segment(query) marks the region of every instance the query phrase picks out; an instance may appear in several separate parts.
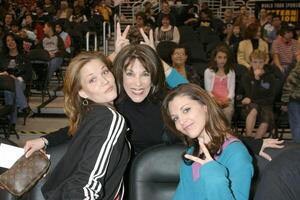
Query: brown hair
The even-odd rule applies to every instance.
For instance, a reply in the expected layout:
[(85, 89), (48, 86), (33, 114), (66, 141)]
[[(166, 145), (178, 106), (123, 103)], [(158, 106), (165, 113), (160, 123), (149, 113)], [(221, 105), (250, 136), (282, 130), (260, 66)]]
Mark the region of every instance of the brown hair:
[(249, 25), (248, 26), (245, 31), (244, 36), (245, 39), (251, 39), (255, 38), (255, 35), (256, 37), (258, 31), (260, 27), (261, 26), (257, 23), (252, 23)]
[(217, 63), (215, 59), (217, 54), (220, 52), (225, 53), (227, 57), (227, 61), (224, 66), (224, 70), (225, 74), (228, 74), (233, 68), (233, 63), (231, 63), (231, 56), (229, 48), (226, 45), (222, 44), (223, 45), (218, 45), (213, 52), (211, 56), (210, 63), (209, 61), (208, 66), (212, 71), (217, 72), (218, 70), (218, 68)]
[(122, 101), (126, 95), (123, 85), (123, 73), (128, 67), (131, 64), (137, 59), (141, 62), (146, 71), (150, 73), (151, 81), (152, 86), (150, 92), (147, 97), (150, 101), (154, 100), (158, 100), (166, 91), (166, 87), (164, 71), (163, 65), (159, 57), (155, 51), (150, 47), (146, 45), (142, 44), (132, 45), (132, 44), (124, 47), (117, 55), (114, 61), (113, 66), (113, 71), (116, 78), (117, 85), (119, 94), (118, 102)]
[[(221, 147), (225, 140), (228, 134), (233, 135), (230, 125), (226, 118), (225, 114), (212, 97), (210, 97), (208, 93), (199, 86), (195, 84), (183, 84), (176, 88), (171, 91), (165, 98), (162, 105), (162, 111), (163, 119), (167, 127), (173, 132), (177, 134), (182, 137), (183, 134), (177, 130), (175, 124), (170, 115), (169, 110), (169, 104), (175, 97), (180, 96), (186, 96), (193, 100), (197, 101), (199, 104), (207, 106), (207, 112), (206, 123), (204, 128), (209, 135), (211, 141), (208, 145), (208, 149), (211, 155), (216, 155), (220, 154)], [(184, 141), (188, 147), (195, 147), (193, 155), (199, 157), (199, 144), (197, 138), (193, 139), (184, 136)]]
[(105, 64), (109, 68), (111, 68), (111, 64), (109, 60), (103, 55), (99, 53), (95, 52), (96, 53), (83, 52), (74, 57), (71, 61), (67, 68), (65, 76), (64, 85), (64, 109), (69, 121), (70, 129), (69, 127), (69, 132), (72, 136), (74, 134), (77, 128), (79, 123), (83, 116), (84, 111), (82, 103), (83, 99), (78, 94), (81, 88), (81, 81), (80, 72), (83, 67), (88, 63), (93, 60), (99, 60)]

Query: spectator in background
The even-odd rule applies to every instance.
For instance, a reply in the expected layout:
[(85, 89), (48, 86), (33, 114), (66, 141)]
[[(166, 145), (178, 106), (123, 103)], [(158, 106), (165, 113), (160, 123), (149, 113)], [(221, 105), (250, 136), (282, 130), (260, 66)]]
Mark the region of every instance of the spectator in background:
[(232, 33), (234, 21), (233, 16), (233, 10), (228, 8), (226, 9), (225, 9), (224, 13), (224, 17), (223, 21), (224, 25), (224, 29), (223, 34), (225, 35), (225, 39), (230, 33)]
[(295, 66), (296, 62), (300, 62), (300, 44), (294, 38), (293, 40), (294, 34), (293, 35), (294, 27), (290, 25), (285, 25), (281, 27), (280, 32), (280, 36), (273, 42), (272, 46), (273, 62), (280, 70), (283, 74), (285, 76), (287, 76), (290, 69)]
[(236, 62), (237, 53), (239, 44), (242, 39), (241, 33), (241, 29), (239, 24), (235, 23), (233, 26), (232, 31), (231, 33), (230, 31), (225, 39), (225, 41), (228, 45), (232, 53), (234, 61)]
[(3, 23), (4, 29), (4, 33), (9, 33), (11, 31), (11, 27), (14, 19), (13, 16), (14, 18), (13, 14), (7, 13), (4, 18), (4, 25)]
[(54, 72), (61, 67), (63, 61), (64, 49), (64, 43), (60, 36), (55, 35), (54, 24), (47, 22), (44, 27), (44, 30), (45, 38), (42, 40), (41, 47), (49, 53), (50, 59), (48, 67), (48, 71), (47, 80), (50, 80)]
[(260, 8), (259, 14), (259, 18), (260, 26), (263, 27), (268, 23), (270, 22), (267, 11), (265, 10), (267, 9), (262, 8), (261, 10)]
[(283, 87), (283, 90), (281, 100), (283, 102), (283, 106), (280, 108), (284, 111), (288, 111), (288, 117), (291, 130), (293, 136), (293, 140), (298, 143), (300, 143), (300, 62), (298, 62), (295, 68), (289, 74)]
[(170, 24), (174, 26), (176, 25), (176, 19), (175, 15), (171, 9), (170, 5), (169, 5), (168, 1), (163, 1), (161, 5), (161, 11), (159, 12), (157, 16), (156, 23), (157, 26), (161, 26), (162, 24), (162, 19), (164, 15), (170, 15)]
[[(273, 122), (274, 118), (273, 113), (273, 105), (275, 97), (275, 79), (274, 75), (270, 72), (265, 64), (267, 59), (266, 53), (257, 49), (250, 54), (250, 70), (248, 74), (242, 77), (242, 84), (245, 93), (244, 97), (241, 102), (245, 107), (247, 113), (246, 122), (246, 132), (247, 136), (258, 138), (262, 138), (270, 127), (272, 127)], [(258, 120), (260, 124), (255, 133), (253, 132), (255, 125)]]
[(44, 3), (43, 10), (47, 12), (49, 16), (54, 16), (56, 15), (56, 11), (55, 7), (52, 3), (52, 0), (44, 0)]
[(271, 25), (267, 25), (264, 27), (265, 37), (264, 37), (267, 42), (271, 45), (276, 38), (277, 38), (279, 31), (281, 27), (282, 21), (281, 23), (281, 18), (280, 16), (273, 13), (272, 16), (272, 20)]
[(64, 43), (64, 47), (67, 54), (70, 55), (71, 51), (71, 45), (72, 41), (70, 35), (66, 32), (64, 30), (63, 24), (58, 22), (59, 23), (56, 23), (55, 27), (55, 31), (58, 36), (62, 39)]
[(183, 45), (177, 44), (171, 51), (171, 58), (172, 64), (171, 66), (176, 69), (179, 73), (191, 83), (193, 83), (201, 86), (201, 81), (199, 76), (195, 70), (194, 71), (193, 67), (187, 64), (188, 58), (189, 53), (187, 47), (186, 47)]
[(154, 29), (156, 25), (156, 15), (153, 10), (152, 7), (153, 6), (151, 2), (150, 1), (146, 1), (144, 4), (144, 11), (146, 15), (147, 22), (145, 22), (151, 26), (151, 28), (153, 28)]
[(140, 29), (143, 29), (146, 34), (148, 35), (151, 28), (146, 24), (146, 16), (144, 12), (138, 12), (135, 17), (136, 19), (136, 23), (135, 25), (130, 27), (128, 34), (128, 39), (130, 42), (131, 43), (135, 44), (139, 44), (139, 43), (144, 41), (143, 37), (140, 32)]
[(69, 9), (69, 5), (67, 1), (61, 1), (60, 3), (60, 7), (56, 14), (56, 19), (66, 19), (68, 20), (72, 14), (73, 11), (70, 7)]
[(155, 31), (155, 43), (156, 45), (161, 42), (164, 41), (170, 41), (174, 42), (178, 44), (180, 40), (180, 34), (177, 27), (170, 24), (170, 15), (164, 15), (162, 18), (162, 24), (161, 26), (156, 28)]
[(29, 53), (31, 49), (35, 46), (35, 41), (36, 37), (34, 33), (35, 32), (32, 32), (24, 28), (22, 28), (19, 33), (20, 38), (23, 40), (23, 45), (24, 53)]
[(230, 54), (229, 50), (226, 46), (222, 45), (216, 48), (213, 53), (212, 57), (204, 74), (205, 85), (205, 89), (209, 94), (216, 102), (222, 109), (229, 123), (231, 124), (232, 117), (234, 112), (234, 107), (235, 85), (235, 73), (233, 69), (233, 65), (230, 61)]
[(75, 6), (74, 9), (74, 11), (72, 15), (70, 16), (69, 21), (75, 23), (76, 25), (80, 25), (80, 24), (88, 21), (86, 16), (83, 12), (82, 7), (78, 6)]
[(240, 4), (239, 11), (237, 18), (241, 17), (242, 16), (248, 16), (249, 14), (247, 6), (244, 4), (242, 4), (241, 6)]
[(27, 30), (34, 31), (35, 29), (32, 16), (29, 12), (29, 14), (26, 14), (24, 19), (23, 20), (21, 24), (21, 26), (27, 29)]
[(52, 21), (51, 17), (53, 16), (50, 16), (46, 13), (44, 13), (43, 7), (39, 5), (38, 4), (35, 8), (35, 13), (33, 13), (34, 15), (34, 22), (37, 23), (43, 24), (49, 21)]
[(268, 45), (265, 41), (261, 39), (261, 29), (258, 23), (253, 23), (248, 26), (245, 32), (245, 38), (239, 44), (237, 55), (237, 60), (238, 64), (243, 65), (249, 69), (250, 69), (250, 55), (253, 51), (254, 50), (258, 49), (266, 54), (267, 56), (265, 60), (266, 65), (269, 61), (269, 52)]
[(90, 8), (89, 1), (85, 0), (78, 0), (74, 2), (74, 8), (78, 6), (81, 8), (82, 14), (86, 16), (88, 20), (91, 16), (91, 12)]
[[(12, 124), (16, 124), (17, 119), (18, 107), (26, 116), (33, 115), (33, 113), (30, 108), (28, 104), (27, 100), (24, 94), (24, 91), (26, 87), (26, 84), (30, 82), (32, 75), (32, 70), (31, 65), (27, 57), (23, 52), (22, 43), (14, 34), (10, 33), (3, 37), (3, 42), (4, 46), (3, 53), (0, 59), (0, 75), (10, 76), (15, 80), (16, 102), (16, 106), (15, 110), (10, 119)], [(9, 104), (13, 104), (13, 97), (9, 93), (5, 93), (5, 102)]]
[(112, 12), (111, 8), (107, 5), (105, 0), (100, 0), (98, 4), (95, 8), (95, 10), (98, 14), (102, 16), (104, 21), (106, 22), (110, 22), (112, 17)]
[(249, 24), (258, 23), (259, 24), (257, 19), (254, 13), (252, 13), (248, 15), (249, 19), (248, 17), (248, 22), (247, 26), (251, 25)]

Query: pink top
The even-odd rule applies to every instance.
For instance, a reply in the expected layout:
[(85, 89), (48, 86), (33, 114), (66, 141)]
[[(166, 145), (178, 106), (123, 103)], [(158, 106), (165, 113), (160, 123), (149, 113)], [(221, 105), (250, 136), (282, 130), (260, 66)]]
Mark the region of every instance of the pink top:
[(213, 84), (212, 94), (218, 99), (222, 100), (227, 99), (227, 98), (229, 94), (228, 88), (227, 87), (227, 83), (228, 79), (227, 76), (219, 77), (220, 76), (215, 76), (214, 85)]

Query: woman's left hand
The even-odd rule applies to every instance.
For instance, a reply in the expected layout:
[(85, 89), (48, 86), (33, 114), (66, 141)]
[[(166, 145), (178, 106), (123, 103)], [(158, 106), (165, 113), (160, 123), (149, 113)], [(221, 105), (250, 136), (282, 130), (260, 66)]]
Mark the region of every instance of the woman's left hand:
[(271, 156), (263, 151), (266, 149), (267, 148), (273, 148), (280, 149), (284, 147), (283, 142), (284, 144), (284, 140), (280, 140), (271, 138), (268, 138), (263, 140), (263, 144), (259, 153), (260, 156), (270, 161), (272, 160)]
[(149, 37), (147, 36), (142, 28), (140, 28), (140, 32), (144, 40), (145, 41), (140, 43), (143, 44), (145, 44), (149, 46), (153, 49), (156, 50), (154, 42), (153, 30), (151, 28), (149, 32)]
[(202, 158), (197, 157), (187, 154), (184, 155), (185, 157), (186, 158), (193, 161), (198, 163), (202, 165), (203, 165), (213, 160), (213, 159), (210, 154), (208, 150), (203, 141), (199, 141), (200, 148), (204, 154), (205, 155), (205, 159), (200, 159)]

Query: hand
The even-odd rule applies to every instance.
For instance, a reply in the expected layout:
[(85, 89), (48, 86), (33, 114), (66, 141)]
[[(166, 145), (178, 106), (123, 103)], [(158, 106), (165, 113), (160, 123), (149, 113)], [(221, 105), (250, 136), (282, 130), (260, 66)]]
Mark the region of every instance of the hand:
[(55, 53), (51, 52), (49, 52), (49, 54), (50, 58), (54, 58), (55, 57)]
[(284, 141), (285, 140), (281, 140), (269, 138), (263, 140), (263, 144), (259, 153), (260, 156), (270, 161), (272, 160), (271, 156), (264, 152), (265, 149), (268, 148), (273, 148), (280, 149), (284, 147), (283, 143)]
[(149, 46), (154, 50), (156, 50), (154, 42), (153, 30), (151, 29), (150, 28), (149, 35), (149, 39), (148, 37), (145, 33), (143, 29), (141, 27), (140, 32), (144, 40), (145, 41), (140, 43), (143, 44), (145, 44)]
[(115, 44), (115, 52), (116, 54), (119, 53), (120, 50), (127, 45), (129, 45), (130, 44), (128, 39), (127, 38), (128, 33), (130, 28), (130, 25), (126, 26), (126, 27), (123, 33), (121, 33), (121, 29), (119, 21), (117, 24), (117, 36)]
[(39, 138), (35, 139), (26, 141), (24, 148), (25, 157), (27, 157), (27, 158), (33, 153), (36, 151), (41, 150), (45, 147), (45, 144), (42, 138)]
[(240, 102), (244, 105), (246, 105), (251, 103), (251, 99), (247, 97), (245, 98)]
[(7, 71), (3, 71), (5, 72), (1, 72), (0, 75), (9, 75)]
[(280, 109), (284, 112), (288, 112), (288, 107), (286, 105), (282, 105)]
[(203, 152), (205, 156), (205, 159), (200, 159), (202, 158), (197, 157), (187, 154), (184, 155), (184, 157), (188, 159), (198, 163), (202, 165), (203, 165), (213, 160), (213, 159), (210, 154), (203, 141), (199, 141), (200, 148)]
[(255, 79), (259, 80), (261, 75), (262, 75), (264, 71), (261, 69), (258, 69), (254, 70)]

